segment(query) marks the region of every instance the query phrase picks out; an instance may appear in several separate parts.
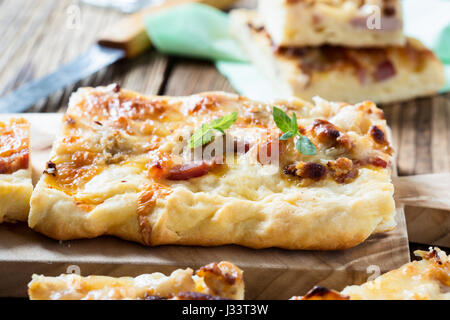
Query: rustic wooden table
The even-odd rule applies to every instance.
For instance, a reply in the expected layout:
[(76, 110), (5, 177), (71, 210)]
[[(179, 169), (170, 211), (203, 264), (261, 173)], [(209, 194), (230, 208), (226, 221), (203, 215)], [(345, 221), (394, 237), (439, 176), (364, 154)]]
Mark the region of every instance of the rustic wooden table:
[[(93, 7), (76, 0), (0, 0), (0, 28), (2, 36), (0, 40), (0, 96), (18, 87), (27, 81), (38, 78), (56, 69), (62, 64), (71, 60), (89, 48), (100, 31), (116, 22), (123, 14), (113, 10)], [(122, 86), (145, 94), (184, 95), (211, 90), (235, 91), (227, 80), (209, 62), (165, 56), (154, 51), (150, 51), (133, 60), (120, 62), (107, 68), (37, 104), (30, 112), (61, 112), (65, 110), (70, 93), (80, 86), (95, 86), (118, 82)], [(397, 153), (399, 175), (409, 175), (450, 171), (450, 93), (431, 97), (383, 106), (388, 122), (392, 128), (395, 146)], [(434, 219), (435, 228), (440, 228), (440, 233), (433, 240), (448, 239), (450, 228), (448, 220), (443, 221), (442, 216)], [(431, 220), (419, 210), (412, 210), (406, 213), (410, 221), (425, 219)], [(252, 6), (254, 0), (240, 1), (237, 6)], [(411, 243), (411, 249), (424, 246)]]

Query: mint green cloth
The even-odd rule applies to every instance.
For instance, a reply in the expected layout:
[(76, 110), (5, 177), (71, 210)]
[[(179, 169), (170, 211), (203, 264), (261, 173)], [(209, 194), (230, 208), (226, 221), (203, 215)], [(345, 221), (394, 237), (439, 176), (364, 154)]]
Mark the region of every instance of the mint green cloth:
[(187, 5), (181, 5), (149, 16), (146, 20), (147, 31), (155, 47), (160, 51), (164, 53), (199, 58), (204, 58), (214, 60), (239, 61), (246, 61), (246, 58), (239, 45), (229, 34), (229, 29), (228, 25), (229, 21), (227, 14), (221, 11), (205, 5), (197, 4), (189, 4)]
[[(241, 94), (251, 98), (264, 100), (276, 98), (280, 98), (259, 70), (249, 63), (238, 44), (229, 33), (229, 23), (227, 14), (205, 5), (197, 4), (188, 4), (179, 6), (146, 17), (145, 21), (149, 35), (155, 47), (162, 52), (169, 54), (213, 60), (219, 71), (227, 77), (234, 88)], [(432, 48), (445, 65), (445, 71), (447, 82), (442, 92), (450, 92), (450, 0), (403, 0), (404, 10), (405, 33), (422, 41), (427, 47)]]

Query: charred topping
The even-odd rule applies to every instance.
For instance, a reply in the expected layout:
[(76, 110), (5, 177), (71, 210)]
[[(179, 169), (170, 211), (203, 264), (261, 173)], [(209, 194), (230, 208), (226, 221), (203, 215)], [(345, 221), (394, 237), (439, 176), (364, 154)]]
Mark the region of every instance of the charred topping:
[(326, 120), (320, 119), (315, 119), (312, 127), (318, 137), (323, 140), (331, 140), (335, 141), (341, 134), (337, 127), (331, 123)]
[(121, 88), (119, 84), (115, 83), (114, 83), (112, 88), (113, 92), (117, 93), (120, 92)]
[(301, 300), (348, 300), (351, 298), (350, 297), (343, 295), (336, 291), (327, 289), (327, 288), (319, 286), (316, 286), (308, 292), (305, 296), (303, 296)]
[(44, 169), (44, 173), (54, 176), (56, 176), (56, 170), (57, 172), (56, 165), (56, 164), (51, 161), (48, 161), (47, 164), (47, 166), (45, 170)]
[(384, 1), (383, 14), (383, 15), (388, 16), (392, 16), (396, 15), (396, 9), (395, 4), (388, 0), (386, 1)]
[(328, 175), (338, 183), (348, 183), (354, 180), (358, 176), (360, 167), (368, 165), (372, 165), (378, 167), (387, 168), (388, 164), (386, 161), (380, 158), (369, 158), (365, 160), (352, 160), (345, 157), (341, 157), (334, 161), (328, 161), (327, 166), (312, 162), (304, 163), (306, 162), (301, 162), (289, 165), (284, 168), (284, 172), (286, 175), (290, 175), (298, 177), (302, 179), (310, 179), (314, 181), (319, 181), (325, 179)]
[(312, 162), (305, 163), (303, 162), (297, 163), (299, 164), (286, 166), (283, 172), (288, 175), (293, 175), (305, 179), (310, 179), (315, 181), (319, 181), (327, 177), (327, 168), (320, 164)]
[(358, 176), (359, 170), (358, 166), (353, 163), (353, 161), (347, 158), (342, 157), (334, 161), (328, 161), (327, 166), (328, 170), (335, 181), (339, 183), (347, 183), (352, 181)]
[(327, 171), (326, 167), (320, 164), (310, 162), (301, 167), (301, 176), (317, 181), (321, 180), (322, 179), (326, 176), (327, 172)]
[(222, 271), (219, 266), (218, 263), (215, 262), (202, 267), (196, 272), (196, 274), (201, 276), (204, 272), (209, 272), (215, 275), (223, 277), (226, 282), (231, 285), (235, 284), (236, 280), (237, 280), (236, 276), (231, 273)]
[(100, 126), (104, 125), (99, 121), (94, 121), (94, 123)]
[(324, 287), (318, 286), (316, 286), (308, 292), (304, 297), (305, 298), (309, 298), (313, 296), (324, 296), (332, 291)]
[(326, 120), (320, 119), (316, 119), (313, 123), (311, 131), (316, 136), (319, 143), (326, 144), (333, 147), (338, 145), (343, 147), (349, 151), (352, 147), (352, 142), (348, 135), (343, 133), (334, 125)]
[(383, 144), (383, 145), (388, 143), (384, 132), (375, 125), (373, 125), (372, 127), (371, 125), (369, 132), (373, 139), (379, 144)]
[(443, 264), (438, 253), (434, 248), (432, 251), (428, 252), (425, 256), (426, 259), (433, 259), (440, 265), (442, 265)]

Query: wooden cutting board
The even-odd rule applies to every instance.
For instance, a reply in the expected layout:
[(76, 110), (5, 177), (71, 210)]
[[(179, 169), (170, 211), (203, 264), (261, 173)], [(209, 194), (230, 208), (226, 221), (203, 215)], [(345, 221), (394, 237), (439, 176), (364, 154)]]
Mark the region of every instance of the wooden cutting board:
[[(246, 286), (246, 299), (287, 299), (294, 295), (302, 295), (315, 285), (320, 285), (341, 290), (346, 285), (365, 282), (370, 276), (396, 268), (410, 260), (406, 227), (403, 206), (398, 205), (397, 212), (398, 226), (391, 232), (374, 236), (355, 248), (341, 251), (290, 251), (279, 249), (254, 250), (237, 246), (224, 246), (211, 248), (171, 246), (149, 247), (109, 237), (93, 239), (60, 242), (50, 239), (31, 230), (24, 224), (0, 224), (0, 273), (2, 277), (0, 296), (26, 297), (27, 284), (33, 273), (55, 276), (62, 273), (80, 271), (82, 275), (136, 276), (140, 274), (158, 271), (168, 273), (179, 267), (188, 267), (197, 268), (213, 261), (227, 260), (233, 262), (244, 270)], [(21, 114), (31, 122), (33, 181), (37, 181), (48, 159), (51, 146), (60, 125), (61, 114)], [(0, 115), (0, 120), (10, 116)]]

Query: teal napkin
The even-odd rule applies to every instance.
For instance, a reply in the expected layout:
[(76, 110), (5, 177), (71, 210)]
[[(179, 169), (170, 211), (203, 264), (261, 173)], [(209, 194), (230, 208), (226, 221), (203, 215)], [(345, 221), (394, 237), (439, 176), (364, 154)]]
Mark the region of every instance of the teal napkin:
[[(227, 14), (205, 5), (197, 4), (185, 4), (146, 17), (145, 22), (148, 33), (155, 47), (160, 51), (164, 53), (212, 60), (220, 72), (227, 77), (234, 88), (241, 94), (254, 99), (265, 100), (279, 98), (273, 88), (257, 68), (248, 62), (239, 45), (229, 33), (229, 23)], [(440, 59), (444, 62), (447, 82), (442, 92), (450, 92), (450, 0), (404, 0), (405, 33), (422, 41), (427, 47), (432, 48)]]
[(190, 57), (210, 59), (216, 61), (224, 60), (229, 61), (246, 61), (246, 58), (239, 45), (229, 34), (229, 29), (228, 25), (229, 21), (227, 14), (221, 11), (205, 5), (197, 4), (190, 4), (186, 5), (181, 5), (149, 16), (146, 20), (147, 31), (155, 47), (160, 51), (164, 53)]

